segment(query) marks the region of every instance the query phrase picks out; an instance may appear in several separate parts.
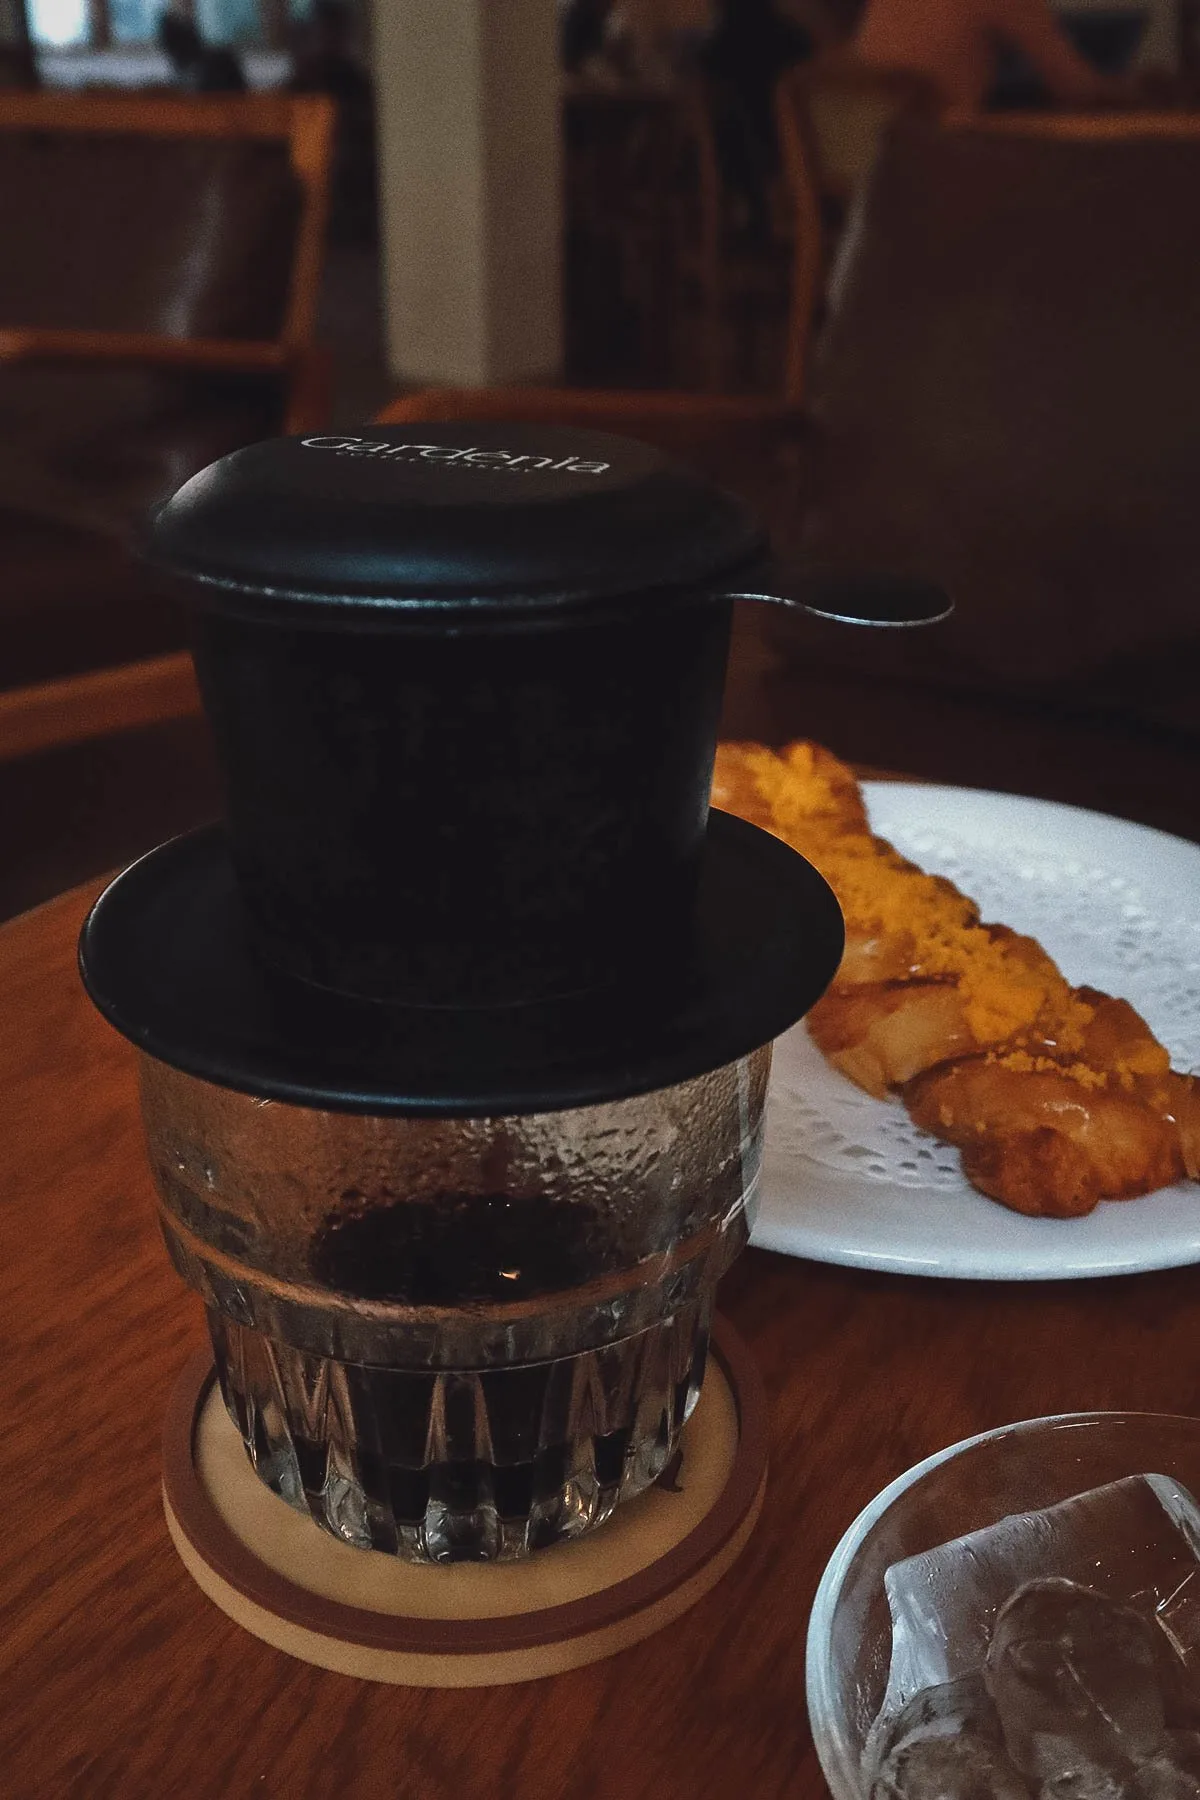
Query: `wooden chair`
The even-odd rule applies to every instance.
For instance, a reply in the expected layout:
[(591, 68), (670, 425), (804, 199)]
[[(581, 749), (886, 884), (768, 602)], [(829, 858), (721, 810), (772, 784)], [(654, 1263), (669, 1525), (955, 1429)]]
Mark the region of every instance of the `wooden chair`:
[(672, 278), (671, 328), (678, 334), (682, 321), (693, 315), (699, 328), (698, 379), (686, 384), (715, 394), (742, 386), (775, 387), (779, 383), (763, 372), (760, 339), (772, 350), (789, 313), (792, 215), (775, 182), (766, 195), (766, 227), (754, 238), (739, 226), (735, 204), (722, 172), (716, 125), (721, 98), (709, 83), (697, 79), (680, 85), (675, 102), (678, 137), (669, 193), (668, 237)]
[(1200, 138), (1200, 112), (1176, 107), (1143, 110), (1135, 108), (1097, 112), (1040, 109), (988, 112), (950, 111), (940, 121), (947, 132), (973, 134), (978, 138), (1000, 138), (1070, 142), (1082, 145), (1129, 144), (1158, 140), (1193, 146)]
[(657, 90), (603, 87), (572, 81), (564, 93), (562, 107), (564, 166), (564, 280), (567, 366), (576, 380), (631, 383), (662, 378), (670, 301), (669, 272), (668, 192), (676, 153), (677, 123), (670, 98)]
[[(192, 710), (197, 703), (181, 626), (128, 557), (123, 542), (149, 504), (212, 457), (256, 436), (320, 426), (327, 406), (327, 365), (314, 339), (327, 207), (333, 113), (326, 97), (267, 95), (198, 97), (0, 92), (0, 219), (8, 273), (0, 272), (0, 408), (9, 450), (0, 449), (0, 513), (5, 517), (7, 670), (0, 668), (0, 757), (19, 755)], [(76, 227), (51, 234), (27, 202), (54, 194)], [(151, 204), (122, 193), (120, 176), (140, 169)], [(13, 421), (34, 433), (33, 449), (19, 452)], [(91, 232), (92, 267), (78, 266)]]
[(395, 398), (376, 417), (375, 423), (385, 424), (473, 418), (570, 425), (620, 431), (636, 421), (661, 422), (664, 429), (796, 421), (797, 411), (785, 401), (772, 396), (695, 393), (671, 390), (590, 389), (567, 386), (426, 387)]
[(788, 71), (776, 90), (776, 111), (783, 166), (793, 214), (793, 273), (786, 378), (786, 395), (797, 404), (803, 397), (811, 346), (836, 242), (850, 202), (870, 172), (884, 135), (897, 118), (907, 115), (935, 116), (940, 105), (934, 88), (909, 71), (873, 70), (839, 49)]
[(720, 167), (714, 128), (714, 96), (700, 80), (688, 80), (669, 93), (653, 88), (608, 90), (575, 85), (564, 96), (566, 363), (569, 379), (582, 385), (667, 386), (718, 393), (740, 386), (770, 388), (779, 384), (769, 364), (787, 314), (791, 216), (785, 204), (773, 208), (773, 230), (755, 242), (739, 231)]
[(18, 133), (71, 138), (139, 139), (151, 157), (155, 140), (279, 141), (285, 144), (300, 196), (283, 317), (268, 341), (241, 336), (199, 337), (172, 332), (44, 328), (37, 319), (24, 323), (0, 317), (0, 361), (68, 362), (94, 365), (111, 364), (286, 375), (289, 428), (299, 430), (322, 420), (324, 360), (315, 349), (316, 312), (327, 217), (333, 110), (326, 96), (261, 94), (218, 96), (32, 93), (9, 90), (0, 95), (0, 141)]

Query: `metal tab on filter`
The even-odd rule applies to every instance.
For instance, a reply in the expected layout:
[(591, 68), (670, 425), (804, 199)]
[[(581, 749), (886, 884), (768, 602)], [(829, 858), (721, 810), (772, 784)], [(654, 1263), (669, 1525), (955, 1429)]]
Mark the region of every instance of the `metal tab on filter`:
[(795, 570), (778, 563), (758, 569), (754, 580), (730, 592), (732, 598), (790, 607), (832, 622), (882, 628), (914, 628), (935, 624), (951, 616), (955, 603), (940, 585), (928, 578), (869, 571)]

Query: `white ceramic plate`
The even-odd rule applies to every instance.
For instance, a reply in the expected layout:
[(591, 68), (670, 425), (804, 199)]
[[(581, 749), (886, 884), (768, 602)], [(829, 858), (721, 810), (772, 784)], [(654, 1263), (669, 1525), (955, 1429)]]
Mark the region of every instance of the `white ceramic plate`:
[[(896, 1272), (956, 1278), (1018, 1280), (1091, 1277), (1166, 1268), (1200, 1261), (1200, 1184), (1183, 1183), (1131, 1201), (1104, 1203), (1085, 1219), (1063, 1221), (1026, 1219), (983, 1197), (963, 1178), (956, 1153), (916, 1130), (899, 1103), (873, 1100), (832, 1069), (813, 1046), (801, 1024), (776, 1045), (760, 1205), (752, 1241), (762, 1247), (828, 1262)], [(944, 873), (980, 903), (984, 915), (1036, 936), (1072, 981), (1123, 996), (1136, 1005), (1168, 1048), (1176, 1069), (1200, 1071), (1200, 845), (1087, 810), (983, 791), (871, 782), (864, 787), (873, 827), (930, 872)]]

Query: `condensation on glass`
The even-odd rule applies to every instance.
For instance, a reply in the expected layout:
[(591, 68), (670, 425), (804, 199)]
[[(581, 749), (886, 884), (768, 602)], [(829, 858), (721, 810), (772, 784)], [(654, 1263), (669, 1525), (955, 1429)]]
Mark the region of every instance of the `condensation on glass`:
[(662, 1474), (700, 1389), (717, 1280), (747, 1242), (759, 1177), (770, 1045), (737, 1062), (665, 1090), (597, 1106), (514, 1118), (426, 1119), (319, 1111), (256, 1098), (191, 1077), (147, 1056), (140, 1058), (143, 1109), (164, 1234), (177, 1270), (204, 1298), (225, 1403), (262, 1481), (343, 1541), (420, 1561), (509, 1558), (586, 1531)]

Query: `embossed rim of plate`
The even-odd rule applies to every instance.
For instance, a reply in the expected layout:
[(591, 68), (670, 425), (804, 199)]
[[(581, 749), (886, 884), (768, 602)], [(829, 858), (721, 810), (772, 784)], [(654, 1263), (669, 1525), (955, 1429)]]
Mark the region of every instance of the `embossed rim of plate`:
[(765, 1484), (769, 1437), (767, 1402), (760, 1375), (746, 1345), (728, 1321), (718, 1315), (713, 1322), (711, 1351), (728, 1383), (738, 1419), (738, 1446), (732, 1469), (716, 1503), (696, 1526), (660, 1560), (598, 1592), (559, 1606), (494, 1618), (442, 1620), (379, 1613), (329, 1600), (292, 1583), (259, 1561), (223, 1521), (198, 1475), (194, 1454), (195, 1428), (216, 1376), (209, 1351), (198, 1351), (183, 1368), (168, 1403), (163, 1432), (163, 1490), (170, 1515), (198, 1558), (222, 1581), (255, 1606), (303, 1630), (346, 1644), (409, 1656), (487, 1656), (540, 1647), (599, 1632), (654, 1609), (720, 1559), (740, 1532), (751, 1525)]

